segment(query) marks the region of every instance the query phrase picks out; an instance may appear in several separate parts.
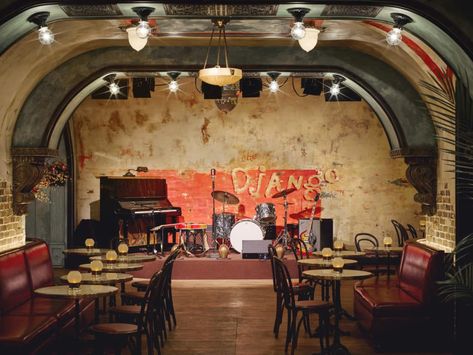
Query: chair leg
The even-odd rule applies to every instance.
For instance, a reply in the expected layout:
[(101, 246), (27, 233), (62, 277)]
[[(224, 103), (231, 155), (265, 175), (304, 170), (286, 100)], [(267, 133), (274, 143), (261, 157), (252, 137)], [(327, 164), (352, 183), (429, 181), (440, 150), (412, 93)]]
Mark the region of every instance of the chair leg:
[(291, 355), (294, 355), (295, 350), (297, 347), (298, 338), (300, 327), (303, 322), (305, 323), (306, 315), (304, 311), (302, 315), (302, 316), (298, 323), (297, 322), (297, 327), (295, 326), (297, 317), (297, 312), (294, 316), (294, 320), (293, 325), (294, 323), (294, 328), (292, 342), (291, 351)]
[(292, 322), (293, 324), (292, 315), (292, 311), (288, 310), (287, 311), (288, 314), (287, 319), (287, 329), (285, 345), (285, 351), (287, 352), (289, 344), (292, 340)]
[(276, 314), (274, 324), (273, 331), (275, 338), (278, 338), (280, 324), (281, 324), (283, 316), (284, 306), (282, 302), (281, 296), (277, 296), (276, 301)]

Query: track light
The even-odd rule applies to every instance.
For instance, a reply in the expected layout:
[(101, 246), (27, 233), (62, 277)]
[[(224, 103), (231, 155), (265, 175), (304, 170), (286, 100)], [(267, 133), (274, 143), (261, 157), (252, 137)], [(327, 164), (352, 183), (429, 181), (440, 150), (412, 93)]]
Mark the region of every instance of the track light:
[(395, 24), (394, 25), (392, 30), (387, 33), (386, 38), (387, 43), (391, 46), (396, 46), (400, 44), (402, 40), (402, 31), (404, 26), (409, 23), (413, 22), (412, 18), (406, 15), (399, 13), (391, 13), (391, 17), (393, 18)]
[(268, 86), (271, 93), (275, 93), (279, 91), (280, 86), (277, 80), (281, 73), (277, 72), (267, 72), (268, 76), (272, 79)]
[(341, 92), (340, 83), (346, 79), (339, 75), (334, 74), (333, 78), (332, 85), (329, 90), (331, 96), (338, 96)]
[(142, 39), (146, 39), (150, 36), (151, 32), (151, 28), (149, 24), (148, 19), (149, 16), (155, 9), (151, 7), (133, 7), (132, 10), (139, 16), (140, 20), (137, 27), (136, 28), (136, 34), (138, 38)]
[(108, 84), (107, 86), (111, 95), (115, 96), (119, 94), (120, 93), (120, 89), (119, 85), (115, 82), (116, 74), (110, 74), (106, 76), (105, 75), (104, 80), (109, 83)]
[(310, 12), (310, 9), (306, 8), (290, 8), (286, 10), (294, 17), (295, 21), (291, 29), (291, 35), (294, 40), (300, 40), (304, 38), (306, 34), (306, 30), (303, 21), (304, 16), (309, 12)]
[(43, 45), (51, 45), (54, 41), (54, 34), (47, 26), (46, 22), (51, 12), (44, 11), (46, 12), (39, 12), (32, 15), (28, 17), (27, 21), (35, 24), (39, 27), (38, 30), (38, 38), (39, 42)]
[(170, 72), (166, 74), (171, 78), (171, 80), (168, 85), (168, 88), (170, 92), (175, 93), (179, 90), (179, 84), (177, 81), (178, 76), (182, 73), (178, 72)]

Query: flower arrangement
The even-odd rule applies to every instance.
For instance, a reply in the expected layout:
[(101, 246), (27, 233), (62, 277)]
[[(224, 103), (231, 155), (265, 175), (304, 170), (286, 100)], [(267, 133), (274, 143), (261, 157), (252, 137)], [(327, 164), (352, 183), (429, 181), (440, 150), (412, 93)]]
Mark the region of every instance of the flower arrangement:
[(69, 175), (68, 168), (66, 164), (60, 161), (55, 161), (51, 163), (46, 163), (43, 176), (39, 183), (34, 187), (32, 191), (36, 199), (43, 202), (49, 202), (48, 188), (52, 187), (63, 186), (66, 184), (69, 179)]

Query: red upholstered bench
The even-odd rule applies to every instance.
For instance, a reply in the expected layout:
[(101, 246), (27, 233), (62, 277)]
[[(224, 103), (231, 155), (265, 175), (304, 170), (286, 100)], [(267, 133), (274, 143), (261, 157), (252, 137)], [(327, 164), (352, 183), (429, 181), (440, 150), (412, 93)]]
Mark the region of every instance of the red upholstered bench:
[(372, 336), (377, 345), (385, 345), (391, 342), (407, 341), (410, 335), (420, 340), (423, 332), (427, 334), (432, 328), (435, 318), (436, 282), (442, 278), (443, 253), (417, 243), (407, 243), (404, 248), (398, 277), (387, 282), (385, 278), (377, 280), (376, 278), (371, 281), (357, 283), (354, 288), (354, 312), (360, 326)]
[[(70, 300), (52, 299), (35, 296), (32, 290), (53, 284), (53, 273), (49, 249), (45, 242), (38, 240), (29, 242), (23, 247), (7, 251), (0, 254), (0, 354), (31, 354), (43, 350), (57, 339), (66, 334), (71, 334), (74, 330), (74, 302)], [(94, 319), (94, 306), (92, 300), (83, 300), (81, 304), (81, 317), (84, 328)]]

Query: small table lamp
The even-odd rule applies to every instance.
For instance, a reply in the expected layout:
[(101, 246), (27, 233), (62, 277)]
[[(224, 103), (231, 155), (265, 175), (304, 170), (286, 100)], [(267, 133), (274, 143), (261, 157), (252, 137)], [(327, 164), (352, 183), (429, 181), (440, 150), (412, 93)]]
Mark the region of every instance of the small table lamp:
[(90, 267), (92, 275), (100, 275), (103, 269), (103, 265), (102, 261), (98, 260), (93, 260), (90, 265)]
[(388, 248), (392, 246), (392, 238), (388, 236), (383, 239), (383, 243), (385, 248)]
[(335, 252), (337, 253), (342, 251), (344, 244), (342, 240), (338, 239), (336, 240), (335, 240), (333, 245), (334, 247)]
[(71, 289), (76, 289), (80, 287), (81, 279), (82, 281), (82, 276), (80, 272), (78, 271), (70, 271), (67, 276), (67, 280), (68, 284)]
[(125, 243), (123, 242), (119, 244), (117, 249), (120, 256), (124, 256), (128, 253), (129, 249), (128, 245)]
[(108, 250), (105, 256), (105, 260), (106, 262), (111, 264), (116, 262), (118, 257), (117, 253), (113, 250)]
[(95, 243), (94, 239), (90, 238), (86, 238), (88, 239), (85, 239), (85, 244), (86, 248), (90, 250), (91, 249), (94, 247)]
[(323, 248), (321, 252), (322, 256), (324, 260), (330, 260), (332, 258), (333, 254), (332, 249), (330, 248)]
[(344, 265), (344, 261), (343, 259), (339, 257), (335, 257), (332, 261), (332, 266), (335, 272), (341, 273), (343, 270)]

